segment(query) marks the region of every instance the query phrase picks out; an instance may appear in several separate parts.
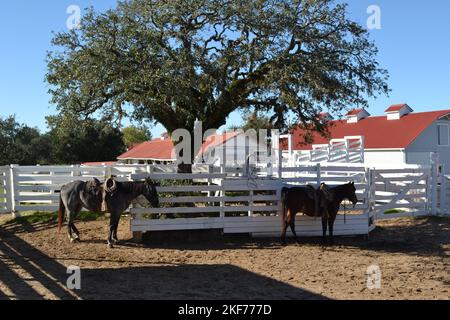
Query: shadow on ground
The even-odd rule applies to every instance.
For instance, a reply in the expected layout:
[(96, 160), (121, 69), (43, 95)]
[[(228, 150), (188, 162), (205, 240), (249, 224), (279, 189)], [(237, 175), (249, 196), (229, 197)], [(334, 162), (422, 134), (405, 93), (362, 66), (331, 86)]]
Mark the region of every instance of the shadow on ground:
[(66, 283), (68, 276), (66, 267), (45, 254), (4, 228), (0, 226), (0, 299), (25, 299), (29, 300), (52, 299), (117, 299), (121, 300), (146, 299), (240, 299), (271, 299), (326, 299), (326, 297), (231, 265), (191, 265), (187, 264), (179, 265), (163, 265), (139, 267), (129, 267), (113, 269), (81, 269), (82, 290), (73, 291), (67, 290)]

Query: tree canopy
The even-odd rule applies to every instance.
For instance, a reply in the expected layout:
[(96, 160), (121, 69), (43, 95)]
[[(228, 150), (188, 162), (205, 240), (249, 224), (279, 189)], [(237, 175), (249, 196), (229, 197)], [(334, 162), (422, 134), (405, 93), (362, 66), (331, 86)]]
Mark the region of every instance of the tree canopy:
[(84, 162), (96, 162), (114, 160), (125, 151), (122, 132), (105, 121), (95, 120), (82, 120), (75, 117), (63, 116), (52, 116), (47, 118), (47, 123), (50, 131), (42, 133), (36, 128), (32, 128), (17, 121), (13, 115), (7, 118), (0, 118), (0, 158), (0, 166), (13, 164), (26, 165), (35, 165), (76, 164)]
[(150, 131), (148, 127), (144, 126), (136, 126), (132, 125), (124, 128), (122, 130), (124, 144), (125, 144), (128, 149), (132, 148), (138, 144), (142, 143), (143, 142), (151, 140), (152, 136)]
[(39, 130), (19, 123), (14, 116), (12, 116), (5, 118), (0, 118), (0, 144), (3, 148), (0, 148), (0, 165), (19, 164), (24, 165), (35, 164), (40, 160), (40, 155), (37, 151), (41, 144)]
[(269, 117), (263, 114), (260, 114), (256, 112), (252, 112), (244, 115), (243, 120), (245, 121), (240, 125), (234, 125), (229, 128), (233, 130), (236, 129), (240, 129), (244, 131), (245, 132), (252, 129), (255, 130), (265, 129), (268, 130), (275, 129), (275, 128)]
[(50, 130), (48, 134), (51, 138), (52, 142), (52, 159), (54, 163), (63, 164), (74, 164), (82, 162), (90, 162), (115, 161), (118, 156), (126, 151), (121, 131), (104, 120), (86, 119), (82, 120), (75, 116), (64, 115), (62, 116), (51, 116), (47, 117), (47, 123)]
[(53, 102), (61, 112), (88, 115), (101, 113), (105, 117), (119, 121), (126, 116), (139, 120), (158, 121), (171, 133), (180, 127), (193, 132), (196, 121), (202, 121), (204, 131), (221, 127), (230, 113), (239, 110), (253, 110), (270, 114), (271, 120), (279, 129), (285, 126), (288, 115), (294, 115), (297, 123), (310, 130), (326, 131), (326, 127), (317, 115), (324, 110), (338, 114), (352, 107), (366, 107), (368, 98), (389, 92), (387, 71), (381, 68), (376, 59), (377, 47), (370, 41), (367, 30), (347, 17), (346, 5), (329, 0), (266, 0), (248, 1), (214, 0), (121, 0), (115, 9), (99, 13), (90, 8), (85, 12), (79, 29), (55, 34), (52, 42), (54, 49), (48, 56), (48, 72), (46, 76)]

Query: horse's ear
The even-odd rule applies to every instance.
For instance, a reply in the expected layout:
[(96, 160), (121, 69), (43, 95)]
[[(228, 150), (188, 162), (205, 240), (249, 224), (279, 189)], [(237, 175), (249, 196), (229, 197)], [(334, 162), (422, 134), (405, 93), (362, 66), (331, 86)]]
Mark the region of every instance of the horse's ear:
[(353, 181), (350, 183), (354, 186), (355, 185), (355, 181)]

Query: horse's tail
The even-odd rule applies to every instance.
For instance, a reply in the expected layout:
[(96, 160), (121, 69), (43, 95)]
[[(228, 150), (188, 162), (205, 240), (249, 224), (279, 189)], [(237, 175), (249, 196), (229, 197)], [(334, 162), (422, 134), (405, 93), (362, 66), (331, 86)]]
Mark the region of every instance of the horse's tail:
[(61, 195), (60, 197), (59, 205), (58, 216), (58, 233), (60, 233), (63, 223), (65, 211), (65, 206), (62, 200)]
[(281, 192), (281, 200), (282, 206), (281, 215), (283, 223), (287, 222), (286, 221), (286, 204), (287, 196), (289, 189), (290, 188), (284, 187)]

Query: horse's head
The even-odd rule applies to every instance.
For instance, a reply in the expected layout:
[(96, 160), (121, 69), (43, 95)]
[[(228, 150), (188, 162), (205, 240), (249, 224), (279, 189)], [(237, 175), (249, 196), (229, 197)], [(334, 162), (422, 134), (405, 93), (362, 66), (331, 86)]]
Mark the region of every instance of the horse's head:
[(104, 188), (106, 192), (110, 194), (114, 194), (117, 190), (117, 183), (114, 179), (114, 176), (113, 176), (109, 178), (104, 182)]
[(91, 180), (86, 182), (86, 188), (88, 193), (93, 195), (96, 197), (100, 195), (101, 193), (101, 187), (102, 185), (100, 181), (96, 178), (92, 178)]
[(159, 197), (156, 188), (156, 184), (149, 178), (147, 178), (144, 183), (144, 187), (143, 194), (150, 203), (154, 208), (159, 207)]
[(358, 199), (356, 193), (356, 191), (355, 182), (351, 182), (347, 184), (346, 183), (344, 190), (345, 193), (344, 196), (353, 203), (354, 207), (358, 203)]

